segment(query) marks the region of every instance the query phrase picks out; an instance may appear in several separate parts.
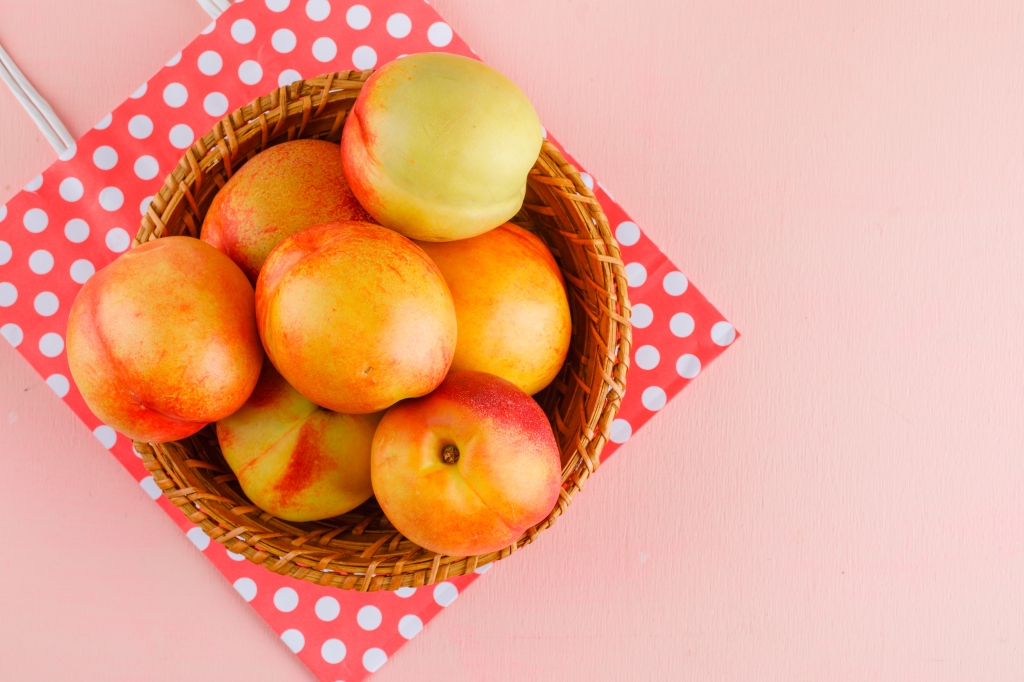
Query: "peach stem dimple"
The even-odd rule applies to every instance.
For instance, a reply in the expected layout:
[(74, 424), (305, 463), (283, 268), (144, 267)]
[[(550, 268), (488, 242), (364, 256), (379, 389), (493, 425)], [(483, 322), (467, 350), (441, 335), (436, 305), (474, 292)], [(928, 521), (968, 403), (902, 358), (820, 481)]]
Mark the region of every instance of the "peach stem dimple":
[(458, 462), (460, 455), (458, 448), (453, 444), (447, 444), (442, 449), (441, 455), (442, 461), (446, 464), (454, 464)]

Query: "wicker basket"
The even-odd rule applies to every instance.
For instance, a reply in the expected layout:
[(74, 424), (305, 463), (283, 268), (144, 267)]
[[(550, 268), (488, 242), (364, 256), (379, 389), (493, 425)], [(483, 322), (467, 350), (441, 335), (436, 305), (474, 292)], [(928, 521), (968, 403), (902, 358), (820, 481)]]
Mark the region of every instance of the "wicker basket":
[[(623, 266), (605, 215), (578, 173), (547, 140), (529, 177), (526, 203), (513, 221), (544, 238), (561, 266), (568, 288), (573, 327), (570, 355), (556, 380), (536, 397), (550, 419), (562, 454), (562, 493), (550, 515), (506, 549), (480, 556), (454, 557), (435, 554), (405, 539), (388, 521), (373, 498), (348, 514), (319, 522), (291, 523), (264, 513), (245, 497), (222, 457), (212, 425), (186, 440), (162, 444), (135, 443), (145, 464), (168, 499), (215, 541), (276, 573), (324, 585), (367, 591), (419, 586), (465, 574), (519, 550), (557, 520), (596, 468), (624, 391), (631, 345), (630, 312)], [(307, 137), (339, 141), (344, 120), (370, 71), (334, 73), (286, 86), (229, 114), (187, 151), (151, 203), (135, 241), (136, 245), (168, 235), (197, 235), (213, 197), (234, 171), (260, 151), (279, 142)]]

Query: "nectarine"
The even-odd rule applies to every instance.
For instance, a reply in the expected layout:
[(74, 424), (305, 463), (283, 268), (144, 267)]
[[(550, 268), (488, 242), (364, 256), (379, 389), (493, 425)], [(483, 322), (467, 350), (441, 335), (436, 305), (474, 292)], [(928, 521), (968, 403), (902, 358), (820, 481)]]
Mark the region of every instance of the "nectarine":
[(406, 537), (429, 550), (453, 556), (472, 556), (500, 550), (518, 539), (526, 529), (546, 518), (558, 500), (560, 488), (560, 455), (551, 427), (540, 405), (513, 384), (501, 378), (479, 372), (453, 372), (431, 395), (399, 403), (385, 413), (373, 439), (371, 462), (372, 485), (378, 501), (390, 521)]
[(217, 422), (216, 431), (226, 461), (236, 475), (243, 490), (252, 502), (264, 510), (282, 519), (299, 522), (324, 519), (350, 511), (372, 495), (370, 476), (370, 450), (373, 434), (382, 414), (348, 415), (324, 410), (301, 395), (284, 380), (269, 361), (265, 361), (259, 382), (246, 404), (234, 414)]
[(458, 338), (451, 371), (472, 370), (488, 372), (509, 380), (531, 395), (546, 387), (556, 376), (568, 352), (572, 326), (563, 277), (551, 253), (538, 237), (517, 225), (508, 223), (476, 237), (452, 242), (418, 242), (440, 270), (453, 296), (458, 324)]
[(216, 194), (203, 223), (201, 238), (232, 258), (255, 286), (259, 271), (270, 252), (280, 241), (310, 226), (341, 220), (373, 221), (354, 197), (343, 174), (339, 145), (316, 139), (305, 139), (281, 143), (261, 152), (240, 168)]
[(259, 276), (256, 292), (257, 319), (264, 346), (274, 364), (289, 383), (312, 402), (340, 413), (361, 414), (380, 411), (402, 399), (427, 394), (441, 382), (450, 366), (456, 342), (456, 316), (450, 292), (434, 262), (411, 241), (393, 231), (368, 223), (344, 222), (312, 227), (285, 240), (272, 252)]
[(67, 334), (67, 352), (71, 372), (87, 405), (105, 423), (134, 439), (151, 443), (187, 438), (208, 423), (227, 417), (244, 404), (257, 382), (263, 358), (255, 317), (253, 289), (242, 272), (227, 256), (198, 239), (179, 236), (154, 240), (127, 252), (89, 279), (80, 291), (70, 311)]

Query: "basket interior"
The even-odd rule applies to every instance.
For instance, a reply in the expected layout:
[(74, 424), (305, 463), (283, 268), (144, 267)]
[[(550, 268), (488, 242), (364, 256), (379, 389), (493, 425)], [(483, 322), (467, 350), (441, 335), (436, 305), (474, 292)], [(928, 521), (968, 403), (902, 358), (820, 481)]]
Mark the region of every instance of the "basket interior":
[[(535, 398), (548, 415), (561, 451), (563, 488), (558, 502), (549, 516), (504, 550), (474, 557), (451, 557), (427, 551), (403, 537), (388, 521), (373, 498), (346, 514), (319, 522), (292, 523), (263, 512), (247, 499), (223, 459), (212, 425), (186, 440), (162, 444), (135, 443), (163, 493), (210, 536), (232, 551), (275, 572), (321, 584), (366, 591), (423, 585), (470, 572), (521, 549), (559, 517), (599, 464), (600, 454), (623, 395), (631, 341), (625, 272), (607, 221), (596, 198), (554, 145), (546, 140), (529, 178), (525, 203), (512, 221), (540, 236), (551, 249), (565, 277), (573, 326), (569, 355), (558, 377)], [(345, 118), (369, 73), (348, 71), (297, 82), (273, 92), (227, 115), (188, 149), (150, 205), (135, 240), (136, 245), (168, 235), (199, 236), (203, 218), (216, 193), (245, 162), (264, 149), (288, 140), (311, 138), (339, 142)]]

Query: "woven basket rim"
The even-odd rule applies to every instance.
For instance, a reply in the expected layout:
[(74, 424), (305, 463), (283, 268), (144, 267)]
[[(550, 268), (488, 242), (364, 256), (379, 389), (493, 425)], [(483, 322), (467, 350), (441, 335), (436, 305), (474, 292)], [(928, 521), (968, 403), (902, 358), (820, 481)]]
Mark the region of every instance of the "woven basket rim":
[[(330, 520), (302, 524), (285, 522), (262, 511), (244, 497), (222, 459), (211, 426), (187, 440), (162, 444), (134, 443), (144, 463), (165, 496), (209, 536), (233, 552), (274, 572), (319, 584), (366, 591), (425, 585), (470, 572), (519, 550), (556, 521), (600, 464), (600, 455), (623, 397), (631, 347), (630, 309), (624, 265), (605, 214), (591, 189), (551, 142), (545, 139), (538, 159), (529, 176), (527, 198), (513, 222), (532, 227), (552, 248), (566, 281), (573, 317), (573, 346), (558, 379), (537, 397), (550, 418), (563, 455), (562, 490), (553, 511), (507, 548), (476, 557), (449, 557), (420, 548), (400, 535), (377, 508), (374, 498), (352, 512)], [(207, 205), (229, 176), (257, 152), (279, 142), (302, 138), (336, 139), (354, 99), (373, 70), (330, 73), (284, 86), (224, 116), (186, 151), (147, 209), (133, 246), (176, 233), (198, 237)]]

